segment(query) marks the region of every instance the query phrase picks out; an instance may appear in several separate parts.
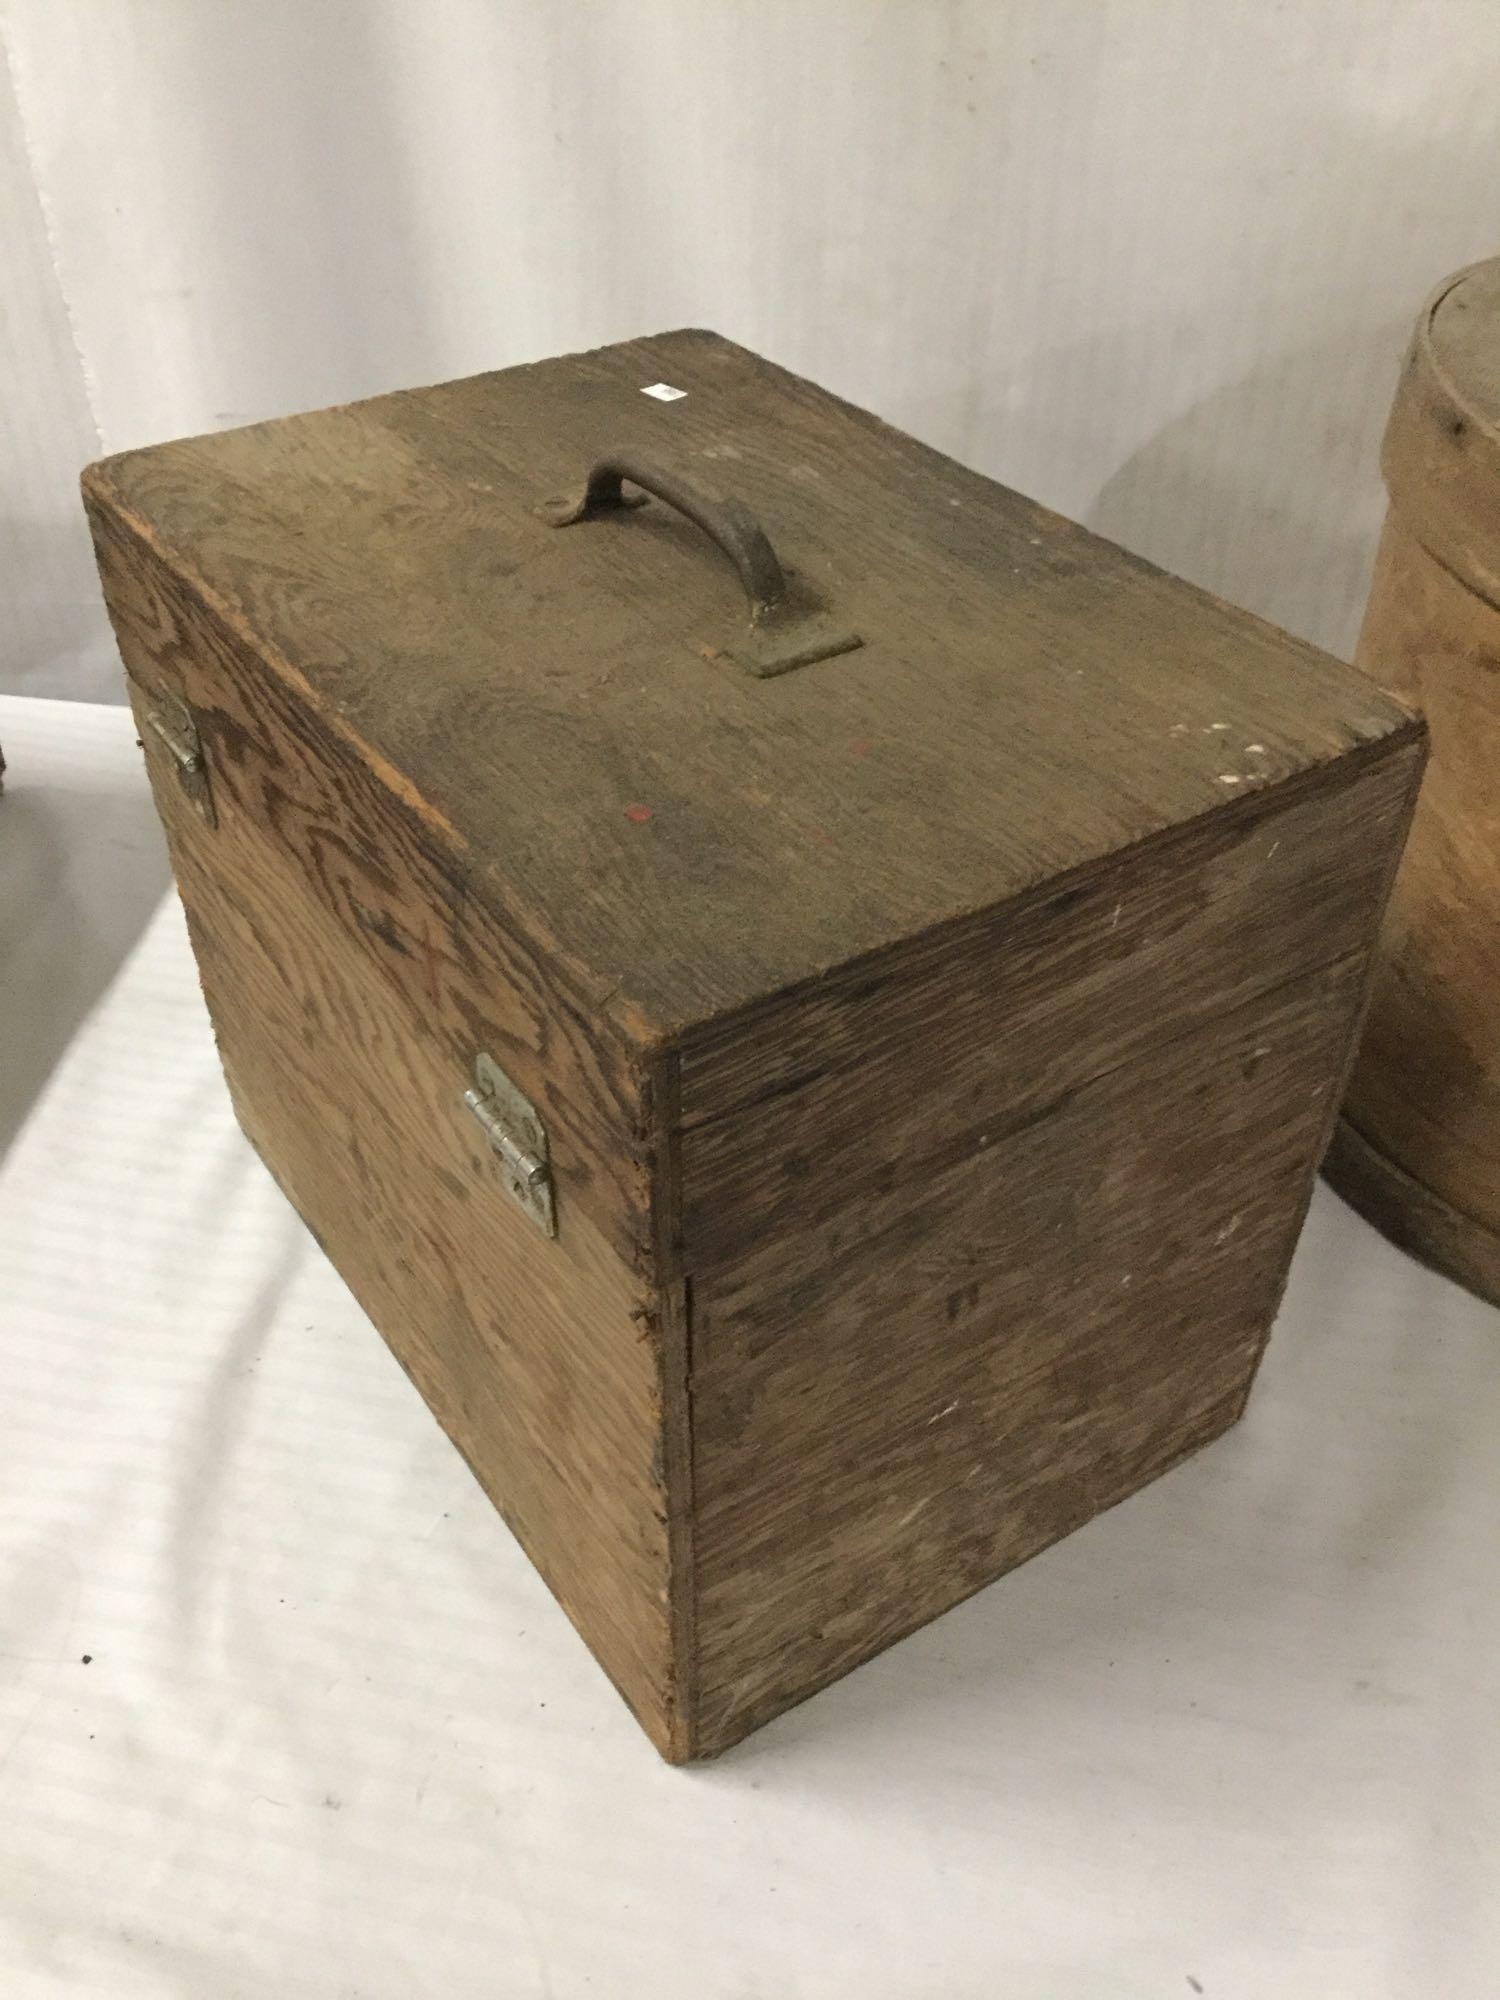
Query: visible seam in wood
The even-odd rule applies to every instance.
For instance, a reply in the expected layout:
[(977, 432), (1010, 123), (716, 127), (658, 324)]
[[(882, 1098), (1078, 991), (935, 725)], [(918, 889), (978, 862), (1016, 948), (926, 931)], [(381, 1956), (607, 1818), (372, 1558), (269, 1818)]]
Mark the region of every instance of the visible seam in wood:
[(679, 1070), (677, 1054), (668, 1051), (652, 1068), (648, 1092), (653, 1129), (651, 1206), (654, 1264), (655, 1336), (661, 1389), (662, 1473), (666, 1507), (668, 1623), (671, 1658), (667, 1753), (672, 1761), (685, 1762), (697, 1755), (697, 1661), (691, 1361), (691, 1297), (681, 1258), (682, 1187)]
[[(753, 1020), (767, 1003), (785, 1007), (816, 993), (831, 976), (884, 975), (886, 966), (950, 938), (961, 944), (964, 930), (993, 922), (1000, 911), (1008, 918), (1023, 916), (1039, 904), (1064, 896), (1074, 887), (1097, 882), (1103, 872), (1131, 864), (1154, 849), (1201, 838), (1205, 822), (1233, 826), (1244, 820), (1252, 824), (1298, 803), (1304, 796), (1332, 796), (1354, 784), (1370, 765), (1395, 756), (1414, 743), (1426, 744), (1425, 724), (1416, 718), (1378, 737), (1351, 747), (1337, 758), (1307, 768), (1262, 789), (1247, 793), (1215, 809), (1153, 830), (1136, 841), (1109, 850), (1062, 873), (1046, 877), (998, 903), (954, 913), (907, 936), (838, 962), (757, 1000), (672, 1031), (661, 1044), (691, 1056), (697, 1043)], [(691, 1122), (693, 1130), (760, 1102), (752, 1098)]]

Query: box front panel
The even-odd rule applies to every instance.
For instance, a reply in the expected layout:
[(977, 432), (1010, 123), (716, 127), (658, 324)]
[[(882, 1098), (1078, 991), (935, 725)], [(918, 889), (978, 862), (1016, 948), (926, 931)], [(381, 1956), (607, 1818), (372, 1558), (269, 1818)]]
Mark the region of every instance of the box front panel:
[[(677, 1698), (668, 1605), (669, 1553), (662, 1468), (662, 1393), (641, 1170), (633, 1154), (642, 1112), (584, 1039), (563, 1040), (539, 978), (523, 988), (502, 940), (370, 772), (130, 534), (94, 520), (113, 618), (224, 1065), (243, 1126), (646, 1728), (670, 1752)], [(559, 1182), (558, 1237), (550, 1241), (507, 1194), (500, 1163), (462, 1100), (474, 1053), (482, 1047), (519, 1075), (552, 1127)], [(202, 818), (152, 717), (170, 692), (183, 697), (201, 736), (216, 824)], [(566, 1073), (572, 1100), (559, 1116), (545, 1086), (549, 1069)]]
[(1372, 940), (1421, 765), (1414, 741), (1331, 775), (1327, 787), (1236, 813), (964, 936), (859, 976), (856, 968), (787, 1004), (778, 1020), (727, 1025), (683, 1063), (685, 1236), (691, 1281), (700, 1752), (720, 1748), (1113, 1503), (1225, 1428), (1242, 1409), (1298, 1230), (1359, 1014)]

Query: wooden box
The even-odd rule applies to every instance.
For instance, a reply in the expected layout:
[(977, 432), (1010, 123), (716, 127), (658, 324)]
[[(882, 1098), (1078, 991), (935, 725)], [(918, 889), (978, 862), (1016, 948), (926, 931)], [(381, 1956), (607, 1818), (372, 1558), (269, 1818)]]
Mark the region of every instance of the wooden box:
[(717, 1751), (1122, 1497), (1230, 1425), (1243, 1410), (1336, 1104), (1424, 751), (1420, 724), (1361, 675), (1136, 559), (713, 334), (683, 332), (108, 459), (84, 475), (100, 567), (235, 1106), (254, 1142), (662, 1753), (676, 1761)]

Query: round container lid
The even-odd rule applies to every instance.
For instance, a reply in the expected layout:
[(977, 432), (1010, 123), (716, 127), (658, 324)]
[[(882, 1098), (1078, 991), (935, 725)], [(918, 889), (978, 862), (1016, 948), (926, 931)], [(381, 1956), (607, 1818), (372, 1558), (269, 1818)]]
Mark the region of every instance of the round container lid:
[(1435, 363), (1451, 387), (1452, 393), (1466, 404), (1474, 420), (1492, 429), (1500, 428), (1500, 257), (1467, 268), (1442, 287), (1427, 310), (1427, 339)]

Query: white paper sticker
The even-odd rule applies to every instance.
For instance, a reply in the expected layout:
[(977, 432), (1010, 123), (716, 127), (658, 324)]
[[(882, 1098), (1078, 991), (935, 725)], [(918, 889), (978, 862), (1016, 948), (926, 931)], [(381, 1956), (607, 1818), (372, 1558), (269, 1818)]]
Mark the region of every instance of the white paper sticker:
[(641, 393), (663, 402), (667, 402), (683, 399), (687, 392), (662, 382), (657, 382), (642, 389)]

